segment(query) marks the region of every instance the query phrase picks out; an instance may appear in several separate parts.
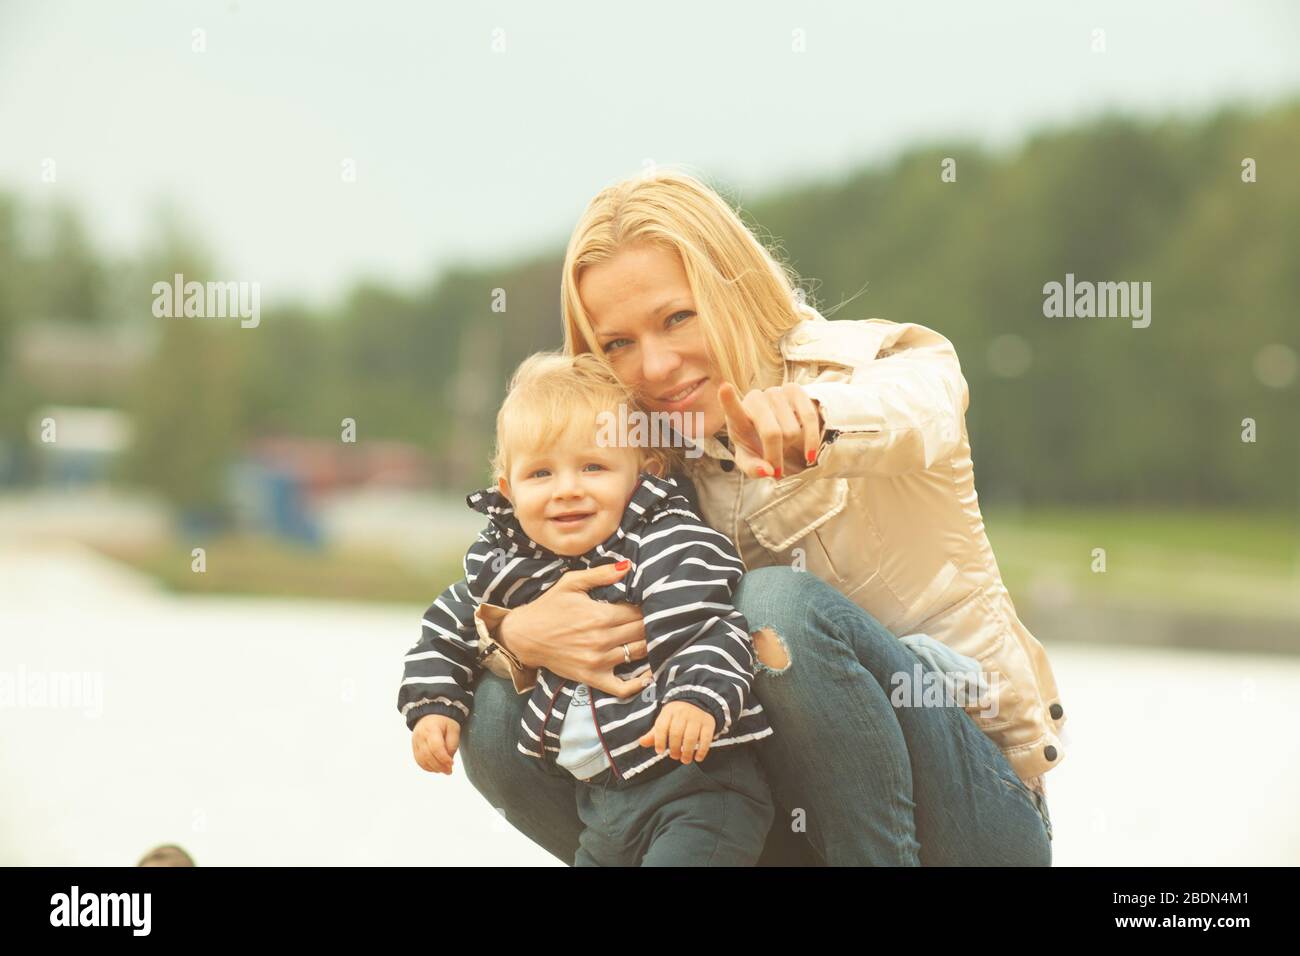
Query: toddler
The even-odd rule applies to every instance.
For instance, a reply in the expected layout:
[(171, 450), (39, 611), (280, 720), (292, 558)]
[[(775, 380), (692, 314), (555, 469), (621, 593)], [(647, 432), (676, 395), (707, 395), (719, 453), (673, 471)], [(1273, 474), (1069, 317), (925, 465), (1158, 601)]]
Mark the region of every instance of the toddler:
[[(489, 520), (464, 559), (465, 579), (445, 591), (425, 613), (422, 636), (406, 656), (398, 706), (413, 734), (415, 759), (426, 769), (449, 773), (490, 641), (473, 614), (481, 601), (509, 608), (533, 601), (569, 571), (614, 563), (627, 571), (617, 582), (588, 592), (593, 599), (638, 604), (643, 612), (648, 658), (616, 665), (616, 677), (642, 680), (643, 692), (621, 699), (540, 668), (519, 728), (518, 751), (546, 772), (567, 774), (576, 781), (577, 812), (584, 825), (574, 865), (754, 865), (761, 851), (774, 815), (772, 797), (752, 744), (774, 732), (753, 693), (754, 655), (747, 622), (732, 604), (732, 593), (745, 569), (730, 540), (704, 523), (669, 472), (672, 452), (609, 441), (601, 422), (625, 421), (617, 406), (630, 400), (626, 390), (595, 356), (543, 353), (528, 358), (516, 372), (497, 419), (496, 486), (470, 494), (466, 502)], [(681, 761), (671, 759), (669, 743), (680, 744)]]

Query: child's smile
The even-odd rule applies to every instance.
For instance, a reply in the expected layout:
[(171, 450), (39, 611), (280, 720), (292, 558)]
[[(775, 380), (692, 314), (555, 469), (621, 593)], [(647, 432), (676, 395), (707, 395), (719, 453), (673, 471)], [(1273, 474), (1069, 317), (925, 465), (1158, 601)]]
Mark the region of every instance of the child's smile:
[(574, 526), (594, 516), (596, 512), (581, 512), (579, 513), (572, 513), (556, 516), (550, 519), (558, 523), (563, 526)]

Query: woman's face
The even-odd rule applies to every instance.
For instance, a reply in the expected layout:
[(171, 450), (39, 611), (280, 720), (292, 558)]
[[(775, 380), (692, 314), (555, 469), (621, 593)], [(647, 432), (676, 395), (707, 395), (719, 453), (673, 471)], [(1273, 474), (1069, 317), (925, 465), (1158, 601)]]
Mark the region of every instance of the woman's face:
[[(713, 435), (725, 427), (725, 418), (718, 397), (719, 375), (708, 354), (703, 331), (683, 265), (677, 253), (648, 243), (623, 248), (606, 262), (584, 268), (578, 283), (578, 294), (595, 330), (598, 348), (603, 349), (620, 379), (635, 391), (643, 405), (651, 412), (703, 413), (703, 436)], [(692, 417), (685, 422), (692, 428)]]

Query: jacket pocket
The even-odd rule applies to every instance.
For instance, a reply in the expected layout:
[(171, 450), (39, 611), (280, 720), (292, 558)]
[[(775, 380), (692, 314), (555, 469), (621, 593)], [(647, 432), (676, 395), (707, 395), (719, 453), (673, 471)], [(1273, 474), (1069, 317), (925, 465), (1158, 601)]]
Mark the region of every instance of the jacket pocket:
[(941, 642), (957, 653), (980, 662), (988, 699), (979, 705), (965, 708), (983, 732), (1004, 748), (1011, 743), (1001, 732), (1022, 725), (1025, 719), (1022, 695), (1008, 673), (1007, 648), (1014, 644), (1007, 641), (1006, 621), (993, 607), (983, 588), (975, 588), (954, 603), (938, 611), (918, 624), (913, 630), (933, 635), (942, 635)]
[(844, 510), (848, 501), (848, 480), (841, 478), (809, 481), (795, 481), (789, 489), (778, 489), (777, 496), (743, 519), (761, 547), (775, 554), (787, 552), (799, 543), (804, 542), (807, 569), (815, 573), (826, 572), (838, 583), (844, 580), (830, 552), (817, 532), (825, 524)]
[(935, 573), (930, 581), (911, 602), (899, 624), (902, 633), (925, 632), (927, 623), (941, 618), (950, 612), (976, 589), (968, 584), (964, 588), (960, 576), (960, 569), (950, 560), (945, 560)]
[(921, 620), (910, 624), (908, 631), (944, 635), (943, 642), (959, 654), (985, 662), (1000, 651), (1006, 640), (1005, 628), (999, 616), (993, 610), (983, 588), (973, 587), (954, 602), (936, 610)]

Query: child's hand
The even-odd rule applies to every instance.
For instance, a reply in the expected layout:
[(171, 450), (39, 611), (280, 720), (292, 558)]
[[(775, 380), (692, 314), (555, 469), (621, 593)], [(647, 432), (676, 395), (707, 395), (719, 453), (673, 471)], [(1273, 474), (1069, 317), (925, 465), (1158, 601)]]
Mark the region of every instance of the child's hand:
[(415, 760), (421, 768), (429, 772), (436, 772), (451, 775), (454, 763), (453, 758), (459, 745), (460, 725), (456, 720), (442, 715), (431, 714), (419, 719), (412, 733), (412, 747)]
[(708, 712), (686, 701), (670, 701), (661, 708), (653, 728), (638, 741), (643, 746), (653, 746), (657, 753), (662, 753), (667, 745), (672, 759), (679, 759), (684, 764), (702, 761), (708, 752), (715, 728), (715, 720)]

